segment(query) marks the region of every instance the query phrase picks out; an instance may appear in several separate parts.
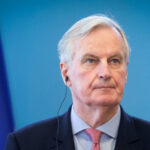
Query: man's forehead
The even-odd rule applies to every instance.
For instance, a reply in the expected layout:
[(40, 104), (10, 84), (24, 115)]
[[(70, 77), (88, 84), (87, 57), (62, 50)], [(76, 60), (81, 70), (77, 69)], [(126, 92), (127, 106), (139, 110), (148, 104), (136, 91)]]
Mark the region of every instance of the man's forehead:
[[(97, 47), (97, 44), (95, 48), (95, 44), (91, 43), (96, 40), (94, 40), (90, 37), (90, 31), (89, 34), (85, 35), (86, 36), (78, 37), (74, 38), (73, 42), (74, 44), (74, 49), (73, 53), (72, 58), (76, 55), (80, 55), (79, 57), (81, 58), (81, 56), (84, 57), (82, 56), (92, 55), (98, 57), (99, 57), (99, 53), (101, 55), (103, 54), (101, 53), (109, 55), (107, 56), (110, 57), (114, 55), (119, 56), (120, 54), (120, 57), (126, 57), (125, 43), (124, 42), (121, 35), (120, 34), (117, 30), (118, 29), (116, 29), (112, 27), (98, 27), (94, 29), (93, 28), (93, 32), (95, 30), (103, 30), (107, 28), (108, 29), (112, 29), (112, 32), (113, 30), (115, 34), (118, 39), (119, 43), (111, 45), (112, 45), (110, 49), (109, 42), (107, 45), (107, 42), (106, 43), (101, 45), (101, 44), (99, 46), (99, 42)], [(104, 47), (108, 47), (108, 52), (106, 52), (107, 50), (105, 49), (104, 51)], [(91, 38), (91, 40), (90, 41), (85, 39), (88, 37), (89, 40)], [(106, 38), (106, 41), (110, 41), (112, 40), (110, 40)], [(107, 32), (106, 32), (107, 34), (109, 33)], [(101, 40), (99, 41), (101, 42)], [(102, 39), (103, 41), (103, 38)]]

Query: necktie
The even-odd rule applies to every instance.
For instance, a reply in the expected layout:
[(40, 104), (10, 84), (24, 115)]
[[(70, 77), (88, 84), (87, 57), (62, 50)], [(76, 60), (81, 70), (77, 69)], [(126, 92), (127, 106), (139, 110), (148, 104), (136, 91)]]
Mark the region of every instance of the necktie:
[(85, 131), (92, 140), (93, 144), (92, 142), (92, 150), (100, 150), (100, 141), (101, 131), (97, 130), (98, 129), (88, 128), (90, 129), (86, 129)]

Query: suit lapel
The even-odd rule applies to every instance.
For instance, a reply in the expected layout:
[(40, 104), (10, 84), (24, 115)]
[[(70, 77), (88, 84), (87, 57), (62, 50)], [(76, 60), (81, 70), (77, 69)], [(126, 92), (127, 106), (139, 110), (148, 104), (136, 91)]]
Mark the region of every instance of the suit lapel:
[(69, 111), (62, 116), (59, 117), (59, 122), (57, 135), (59, 135), (55, 137), (50, 141), (52, 141), (49, 147), (49, 150), (75, 150), (74, 145), (72, 130), (70, 116), (71, 107), (69, 110)]
[[(121, 109), (121, 118), (120, 125), (119, 127), (117, 140), (115, 150), (140, 150), (142, 149), (142, 145), (139, 137), (138, 136), (135, 128), (133, 119), (124, 112), (122, 108)], [(62, 116), (59, 117), (59, 126), (58, 128), (59, 130), (57, 138), (56, 136), (49, 140), (51, 141), (48, 150), (75, 150), (74, 145), (72, 130), (70, 116), (71, 107), (68, 112)]]
[(141, 142), (139, 137), (138, 136), (135, 128), (133, 119), (124, 112), (122, 108), (121, 109), (121, 118), (120, 125), (119, 127), (117, 140), (115, 150), (141, 150), (142, 148)]

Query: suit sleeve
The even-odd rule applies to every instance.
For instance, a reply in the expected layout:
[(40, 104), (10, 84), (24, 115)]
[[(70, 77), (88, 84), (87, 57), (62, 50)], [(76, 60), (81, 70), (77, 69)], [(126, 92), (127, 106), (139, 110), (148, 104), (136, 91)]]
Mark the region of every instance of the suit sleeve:
[(6, 145), (5, 150), (20, 150), (19, 146), (15, 137), (14, 134), (9, 134), (9, 136), (8, 136)]

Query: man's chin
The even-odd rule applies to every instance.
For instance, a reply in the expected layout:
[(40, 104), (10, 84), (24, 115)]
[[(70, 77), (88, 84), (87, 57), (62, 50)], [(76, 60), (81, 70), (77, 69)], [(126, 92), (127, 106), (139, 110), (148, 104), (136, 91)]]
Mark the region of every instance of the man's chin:
[(96, 105), (103, 106), (111, 106), (120, 104), (120, 100), (116, 98), (109, 96), (101, 96), (100, 98), (96, 97), (98, 98), (93, 99), (91, 103)]

